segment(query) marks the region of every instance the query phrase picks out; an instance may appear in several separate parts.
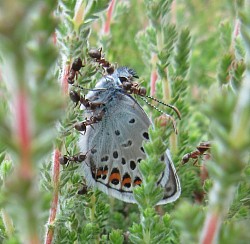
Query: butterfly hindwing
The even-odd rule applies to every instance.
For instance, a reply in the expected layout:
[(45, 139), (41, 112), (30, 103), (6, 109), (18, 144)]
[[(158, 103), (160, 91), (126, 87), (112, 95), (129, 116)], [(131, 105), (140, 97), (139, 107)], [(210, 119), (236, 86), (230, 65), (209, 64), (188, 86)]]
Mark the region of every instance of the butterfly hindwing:
[(142, 141), (148, 138), (147, 131), (150, 124), (150, 120), (138, 104), (132, 97), (120, 94), (118, 102), (108, 110), (107, 109), (101, 121), (93, 125), (93, 127), (88, 127), (85, 135), (81, 137), (80, 143), (81, 151), (86, 151), (91, 150), (84, 164), (84, 170), (87, 180), (91, 185), (95, 185), (105, 192), (122, 200), (131, 202), (133, 197), (132, 192), (133, 186), (139, 185), (141, 182), (141, 177), (138, 168), (138, 163), (145, 158), (145, 154), (142, 149)]

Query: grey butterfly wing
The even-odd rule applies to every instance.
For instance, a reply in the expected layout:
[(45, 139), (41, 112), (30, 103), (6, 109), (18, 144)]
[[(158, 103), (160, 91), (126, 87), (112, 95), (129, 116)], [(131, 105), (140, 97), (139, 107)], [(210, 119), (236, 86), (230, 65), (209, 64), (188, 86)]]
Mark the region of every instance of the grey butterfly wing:
[(171, 157), (169, 149), (168, 148), (163, 156), (162, 160), (166, 165), (165, 169), (162, 176), (161, 177), (157, 183), (163, 187), (164, 193), (163, 199), (156, 204), (158, 205), (166, 204), (172, 202), (173, 202), (178, 199), (181, 193), (181, 189), (180, 182), (173, 163)]
[[(148, 140), (148, 129), (151, 123), (147, 115), (136, 101), (130, 96), (119, 93), (115, 93), (112, 101), (107, 103), (107, 108), (101, 121), (93, 125), (93, 127), (87, 127), (86, 134), (81, 136), (79, 143), (80, 148), (83, 153), (89, 151), (86, 161), (82, 165), (86, 180), (89, 186), (95, 186), (107, 194), (126, 202), (136, 202), (133, 196), (133, 188), (141, 184), (142, 178), (138, 168), (140, 161), (146, 157), (142, 144), (143, 140)], [(158, 204), (163, 204), (173, 201), (179, 197), (180, 193), (180, 187), (178, 178), (171, 160), (167, 152), (163, 159), (166, 165), (164, 173), (157, 183), (163, 186), (165, 190), (164, 197)]]
[(141, 176), (138, 167), (139, 161), (145, 158), (145, 154), (142, 145), (142, 141), (148, 138), (148, 128), (150, 124), (150, 120), (135, 100), (128, 96), (123, 94), (117, 94), (114, 103), (109, 106), (104, 115), (101, 121), (93, 125), (93, 127), (88, 127), (85, 135), (81, 136), (79, 145), (82, 152), (90, 150), (87, 158), (83, 165), (86, 178), (88, 184), (96, 186), (101, 190), (110, 195), (127, 202), (135, 202), (132, 192), (133, 186), (141, 183)]

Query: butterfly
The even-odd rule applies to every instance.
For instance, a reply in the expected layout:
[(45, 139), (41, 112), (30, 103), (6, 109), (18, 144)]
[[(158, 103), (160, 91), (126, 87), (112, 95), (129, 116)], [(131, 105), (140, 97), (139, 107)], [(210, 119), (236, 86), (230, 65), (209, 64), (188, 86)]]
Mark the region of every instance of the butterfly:
[[(84, 162), (81, 167), (85, 177), (88, 187), (96, 187), (103, 192), (113, 197), (129, 203), (136, 203), (133, 193), (133, 189), (141, 185), (143, 180), (139, 168), (140, 161), (147, 158), (142, 144), (149, 139), (148, 129), (152, 123), (143, 109), (139, 104), (122, 86), (124, 80), (130, 81), (135, 78), (138, 78), (134, 70), (124, 67), (120, 67), (115, 70), (113, 74), (104, 76), (97, 83), (94, 89), (89, 91), (85, 97), (89, 104), (101, 104), (93, 109), (85, 108), (84, 115), (87, 121), (95, 121), (96, 118), (102, 117), (97, 122), (86, 127), (84, 133), (81, 134), (79, 140), (79, 147), (82, 152), (89, 152)], [(180, 195), (181, 189), (179, 180), (173, 163), (171, 159), (169, 150), (160, 158), (165, 164), (165, 169), (156, 184), (164, 188), (164, 197), (157, 205), (164, 204), (175, 201)]]

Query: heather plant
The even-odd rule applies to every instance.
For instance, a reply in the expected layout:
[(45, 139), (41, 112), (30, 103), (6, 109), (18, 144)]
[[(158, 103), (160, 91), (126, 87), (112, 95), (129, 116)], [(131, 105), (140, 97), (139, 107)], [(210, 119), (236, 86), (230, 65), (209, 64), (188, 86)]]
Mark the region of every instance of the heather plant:
[[(250, 235), (248, 230), (250, 211), (249, 153), (250, 143), (250, 4), (249, 0), (221, 1), (132, 0), (128, 1), (90, 0), (29, 1), (2, 0), (0, 6), (0, 191), (0, 243), (192, 243), (249, 243)], [(162, 117), (160, 112), (145, 103), (139, 96), (134, 96), (152, 119), (154, 126), (149, 129), (149, 142), (143, 145), (148, 157), (139, 164), (143, 180), (142, 186), (135, 189), (134, 194), (138, 204), (128, 204), (110, 197), (95, 189), (85, 188), (85, 181), (79, 173), (79, 163), (70, 162), (60, 166), (60, 156), (78, 154), (79, 131), (74, 130), (74, 124), (82, 120), (82, 109), (68, 97), (70, 92), (85, 93), (80, 87), (92, 89), (103, 74), (103, 70), (87, 53), (92, 48), (101, 48), (105, 59), (116, 66), (127, 66), (136, 70), (141, 85), (147, 89), (147, 94), (177, 107), (181, 114), (181, 121), (172, 110), (152, 101), (152, 105), (175, 117), (178, 134), (175, 133), (170, 122)], [(178, 200), (170, 204), (154, 207), (162, 197), (163, 190), (155, 185), (156, 180), (164, 169), (159, 157), (169, 147), (181, 183), (182, 193)], [(202, 155), (183, 164), (183, 156), (195, 150), (199, 143), (205, 141), (211, 142), (211, 149)], [(67, 82), (74, 60), (79, 57), (83, 60), (83, 65), (72, 86)]]

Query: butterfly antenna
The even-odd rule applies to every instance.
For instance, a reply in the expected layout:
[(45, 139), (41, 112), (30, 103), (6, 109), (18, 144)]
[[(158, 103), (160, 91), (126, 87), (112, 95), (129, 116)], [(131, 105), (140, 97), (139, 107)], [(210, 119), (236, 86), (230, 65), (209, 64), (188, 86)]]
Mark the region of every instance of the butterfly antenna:
[(105, 91), (108, 89), (106, 88), (96, 88), (92, 89), (86, 88), (83, 87), (78, 85), (73, 84), (71, 85), (82, 90), (93, 91)]
[(181, 120), (181, 115), (179, 111), (175, 106), (168, 104), (165, 103), (151, 96), (147, 95), (144, 96), (150, 99), (157, 102), (158, 103), (163, 105), (169, 107), (174, 110), (180, 120)]
[(145, 103), (159, 112), (167, 116), (167, 118), (171, 120), (175, 133), (178, 134), (178, 133), (175, 120), (174, 121), (173, 117), (165, 113), (161, 110), (155, 106), (153, 105), (149, 102), (148, 101), (145, 97), (139, 96)]

